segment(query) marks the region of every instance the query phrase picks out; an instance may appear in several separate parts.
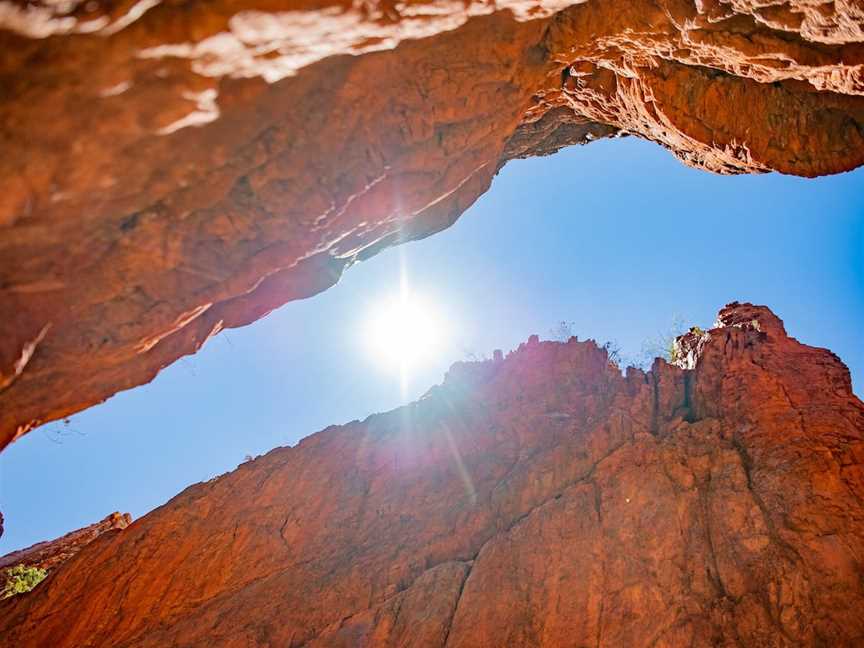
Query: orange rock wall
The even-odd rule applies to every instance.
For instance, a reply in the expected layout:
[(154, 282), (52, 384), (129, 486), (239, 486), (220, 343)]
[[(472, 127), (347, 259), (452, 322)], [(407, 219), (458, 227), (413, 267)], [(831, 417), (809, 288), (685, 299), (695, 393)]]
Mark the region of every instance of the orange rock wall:
[(764, 307), (736, 303), (722, 310), (714, 330), (680, 338), (680, 367), (657, 361), (649, 373), (631, 369), (624, 377), (593, 342), (528, 342), (502, 360), (454, 365), (443, 384), (412, 405), (316, 433), (293, 448), (279, 448), (211, 482), (194, 485), (120, 534), (100, 538), (62, 566), (31, 594), (0, 603), (0, 644), (12, 646), (220, 646), (351, 647), (616, 646), (648, 647), (860, 646), (864, 630), (864, 404), (852, 394), (847, 368), (829, 351), (806, 346), (787, 336), (781, 321)]
[(334, 284), (347, 267), (385, 247), (446, 229), (488, 187), (495, 172), (507, 161), (627, 132), (670, 148), (685, 163), (719, 173), (778, 171), (808, 176), (845, 171), (864, 163), (864, 11), (859, 0), (770, 2), (711, 0), (564, 0), (477, 2), (336, 2), (321, 0), (108, 1), (0, 1), (0, 448), (44, 421), (63, 417), (152, 379), (161, 368), (194, 351), (223, 328), (243, 326), (292, 299), (308, 297)]

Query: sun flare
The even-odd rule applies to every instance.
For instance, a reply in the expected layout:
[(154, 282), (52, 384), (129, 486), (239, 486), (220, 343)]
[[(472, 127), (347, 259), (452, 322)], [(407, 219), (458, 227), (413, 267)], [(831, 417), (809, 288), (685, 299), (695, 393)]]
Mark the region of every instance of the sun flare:
[(368, 338), (373, 355), (386, 366), (404, 371), (429, 359), (440, 349), (445, 337), (445, 322), (439, 309), (429, 300), (415, 294), (404, 293), (379, 305), (374, 311), (369, 323)]

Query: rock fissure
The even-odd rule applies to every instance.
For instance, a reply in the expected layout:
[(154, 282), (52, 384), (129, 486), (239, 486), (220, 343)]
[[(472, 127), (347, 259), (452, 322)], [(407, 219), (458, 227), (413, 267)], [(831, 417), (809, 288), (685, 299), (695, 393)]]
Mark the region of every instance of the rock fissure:
[(711, 489), (711, 474), (710, 467), (706, 483), (699, 489), (699, 498), (701, 503), (702, 513), (702, 522), (705, 533), (705, 540), (708, 546), (710, 561), (708, 567), (708, 576), (715, 588), (717, 598), (724, 599), (732, 599), (723, 582), (717, 559), (711, 524), (712, 517), (709, 504), (712, 496)]
[(462, 580), (456, 596), (452, 614), (447, 625), (443, 640), (441, 644), (442, 648), (447, 648), (449, 637), (452, 630), (453, 622), (459, 609), (459, 605), (461, 601), (465, 586), (470, 578), (472, 568), (480, 553), (478, 550), (478, 553), (473, 560), (466, 563), (468, 567)]
[(765, 503), (756, 490), (754, 486), (752, 472), (752, 461), (746, 447), (738, 437), (732, 436), (732, 445), (738, 454), (743, 469), (745, 474), (747, 488), (752, 498), (759, 508), (763, 520), (769, 530), (773, 541), (780, 547), (785, 547), (782, 539), (779, 535), (775, 526), (773, 518)]

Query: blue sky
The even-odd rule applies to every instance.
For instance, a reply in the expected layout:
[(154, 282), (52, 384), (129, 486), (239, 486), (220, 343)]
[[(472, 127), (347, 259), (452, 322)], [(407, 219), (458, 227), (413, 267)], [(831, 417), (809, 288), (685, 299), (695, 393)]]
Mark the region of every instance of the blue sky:
[[(292, 303), (253, 325), (217, 336), (198, 354), (170, 366), (151, 384), (118, 396), (63, 423), (50, 424), (24, 437), (0, 455), (0, 508), (6, 517), (6, 531), (0, 542), (0, 554), (96, 521), (115, 509), (141, 516), (191, 484), (232, 469), (245, 458), (287, 444), (334, 423), (345, 423), (414, 399), (440, 380), (449, 365), (467, 355), (512, 349), (532, 333), (546, 334), (560, 320), (572, 321), (575, 335), (617, 342), (625, 354), (637, 355), (645, 341), (668, 329), (675, 318), (706, 328), (723, 304), (736, 299), (768, 304), (786, 323), (788, 332), (809, 344), (831, 348), (851, 367), (856, 393), (864, 391), (864, 346), (861, 342), (864, 295), (864, 170), (810, 181), (777, 175), (722, 177), (688, 169), (656, 145), (630, 138), (569, 149), (551, 157), (509, 163), (489, 190), (449, 231), (383, 253), (350, 269), (337, 286), (311, 299)], [(450, 332), (436, 356), (413, 372), (404, 396), (398, 375), (378, 362), (368, 348), (367, 323), (380, 303), (397, 293), (403, 264), (413, 290), (438, 306)]]

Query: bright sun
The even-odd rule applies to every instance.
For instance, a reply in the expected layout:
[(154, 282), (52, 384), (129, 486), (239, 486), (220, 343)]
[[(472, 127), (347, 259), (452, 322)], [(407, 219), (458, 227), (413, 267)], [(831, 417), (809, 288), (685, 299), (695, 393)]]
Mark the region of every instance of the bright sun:
[(439, 351), (445, 336), (445, 323), (438, 309), (430, 302), (415, 294), (405, 293), (399, 296), (384, 302), (376, 308), (370, 320), (368, 334), (372, 353), (389, 367), (403, 371), (433, 357), (435, 353)]

